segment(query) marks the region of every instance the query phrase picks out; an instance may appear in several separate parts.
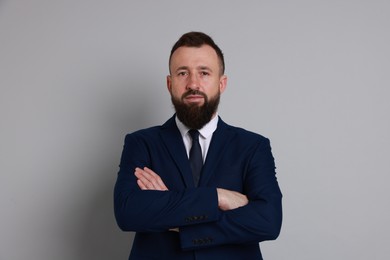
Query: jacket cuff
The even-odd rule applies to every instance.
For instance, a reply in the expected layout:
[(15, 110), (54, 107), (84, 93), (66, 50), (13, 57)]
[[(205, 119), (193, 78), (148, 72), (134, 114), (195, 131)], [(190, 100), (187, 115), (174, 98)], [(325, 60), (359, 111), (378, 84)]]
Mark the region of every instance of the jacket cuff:
[(207, 201), (204, 202), (208, 205), (207, 214), (202, 214), (190, 216), (186, 218), (187, 225), (180, 227), (180, 233), (181, 248), (184, 250), (189, 250), (197, 248), (208, 247), (213, 245), (214, 241), (213, 234), (215, 234), (212, 227), (214, 222), (218, 221), (221, 213), (218, 207), (218, 198), (216, 189), (213, 189), (211, 193), (209, 190)]

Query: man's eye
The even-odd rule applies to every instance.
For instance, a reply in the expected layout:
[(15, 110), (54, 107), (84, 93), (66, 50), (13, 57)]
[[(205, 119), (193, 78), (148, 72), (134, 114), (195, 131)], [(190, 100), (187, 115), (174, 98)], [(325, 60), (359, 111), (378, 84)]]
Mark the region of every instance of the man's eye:
[(183, 76), (187, 75), (187, 73), (183, 71), (184, 72), (179, 72), (178, 74), (179, 76)]
[(201, 72), (202, 77), (203, 76), (205, 76), (209, 75), (209, 73), (205, 71)]

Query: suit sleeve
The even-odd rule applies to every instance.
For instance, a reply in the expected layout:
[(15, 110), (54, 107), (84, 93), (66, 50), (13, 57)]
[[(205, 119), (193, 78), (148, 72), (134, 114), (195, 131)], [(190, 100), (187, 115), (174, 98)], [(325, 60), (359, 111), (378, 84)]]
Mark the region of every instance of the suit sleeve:
[(114, 210), (116, 219), (119, 227), (125, 231), (148, 232), (162, 232), (167, 231), (172, 228), (182, 227), (202, 223), (215, 222), (219, 217), (218, 202), (216, 189), (208, 187), (187, 189), (180, 191), (143, 191), (138, 187), (134, 173), (136, 167), (142, 167), (146, 166), (151, 167), (150, 148), (140, 137), (135, 134), (131, 134), (126, 137), (120, 164), (120, 168), (114, 190)]
[(276, 179), (275, 172), (274, 158), (272, 156), (270, 144), (268, 139), (262, 139), (257, 146), (248, 162), (248, 166), (244, 175), (244, 193), (248, 196), (249, 202), (246, 206), (228, 211), (220, 211), (220, 215), (217, 221), (182, 227), (180, 231), (181, 246), (185, 250), (229, 244), (243, 244), (259, 242), (266, 240), (276, 239), (280, 232), (282, 220), (282, 206), (281, 202), (282, 196)]

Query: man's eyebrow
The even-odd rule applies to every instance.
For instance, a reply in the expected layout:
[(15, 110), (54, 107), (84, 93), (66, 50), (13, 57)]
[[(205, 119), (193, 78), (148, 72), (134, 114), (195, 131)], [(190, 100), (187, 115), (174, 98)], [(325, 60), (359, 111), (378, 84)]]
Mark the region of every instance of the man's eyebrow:
[(188, 66), (182, 66), (178, 67), (175, 71), (185, 70), (189, 70)]
[[(212, 71), (212, 69), (210, 67), (203, 65), (199, 66), (195, 69), (199, 70), (203, 70)], [(188, 66), (181, 66), (179, 67), (174, 71), (176, 71), (187, 70), (187, 71), (190, 70)]]
[(212, 71), (212, 69), (210, 67), (206, 66), (200, 66), (196, 69), (201, 70), (205, 70)]

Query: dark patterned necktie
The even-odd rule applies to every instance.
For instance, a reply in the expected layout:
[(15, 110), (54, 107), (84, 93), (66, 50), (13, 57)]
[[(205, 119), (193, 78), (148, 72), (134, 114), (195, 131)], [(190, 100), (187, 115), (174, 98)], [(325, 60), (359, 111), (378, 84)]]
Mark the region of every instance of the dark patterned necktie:
[(192, 171), (195, 186), (197, 187), (199, 182), (201, 171), (203, 164), (202, 154), (201, 149), (199, 142), (199, 133), (196, 129), (191, 129), (189, 132), (192, 138), (192, 146), (190, 150), (189, 159)]

